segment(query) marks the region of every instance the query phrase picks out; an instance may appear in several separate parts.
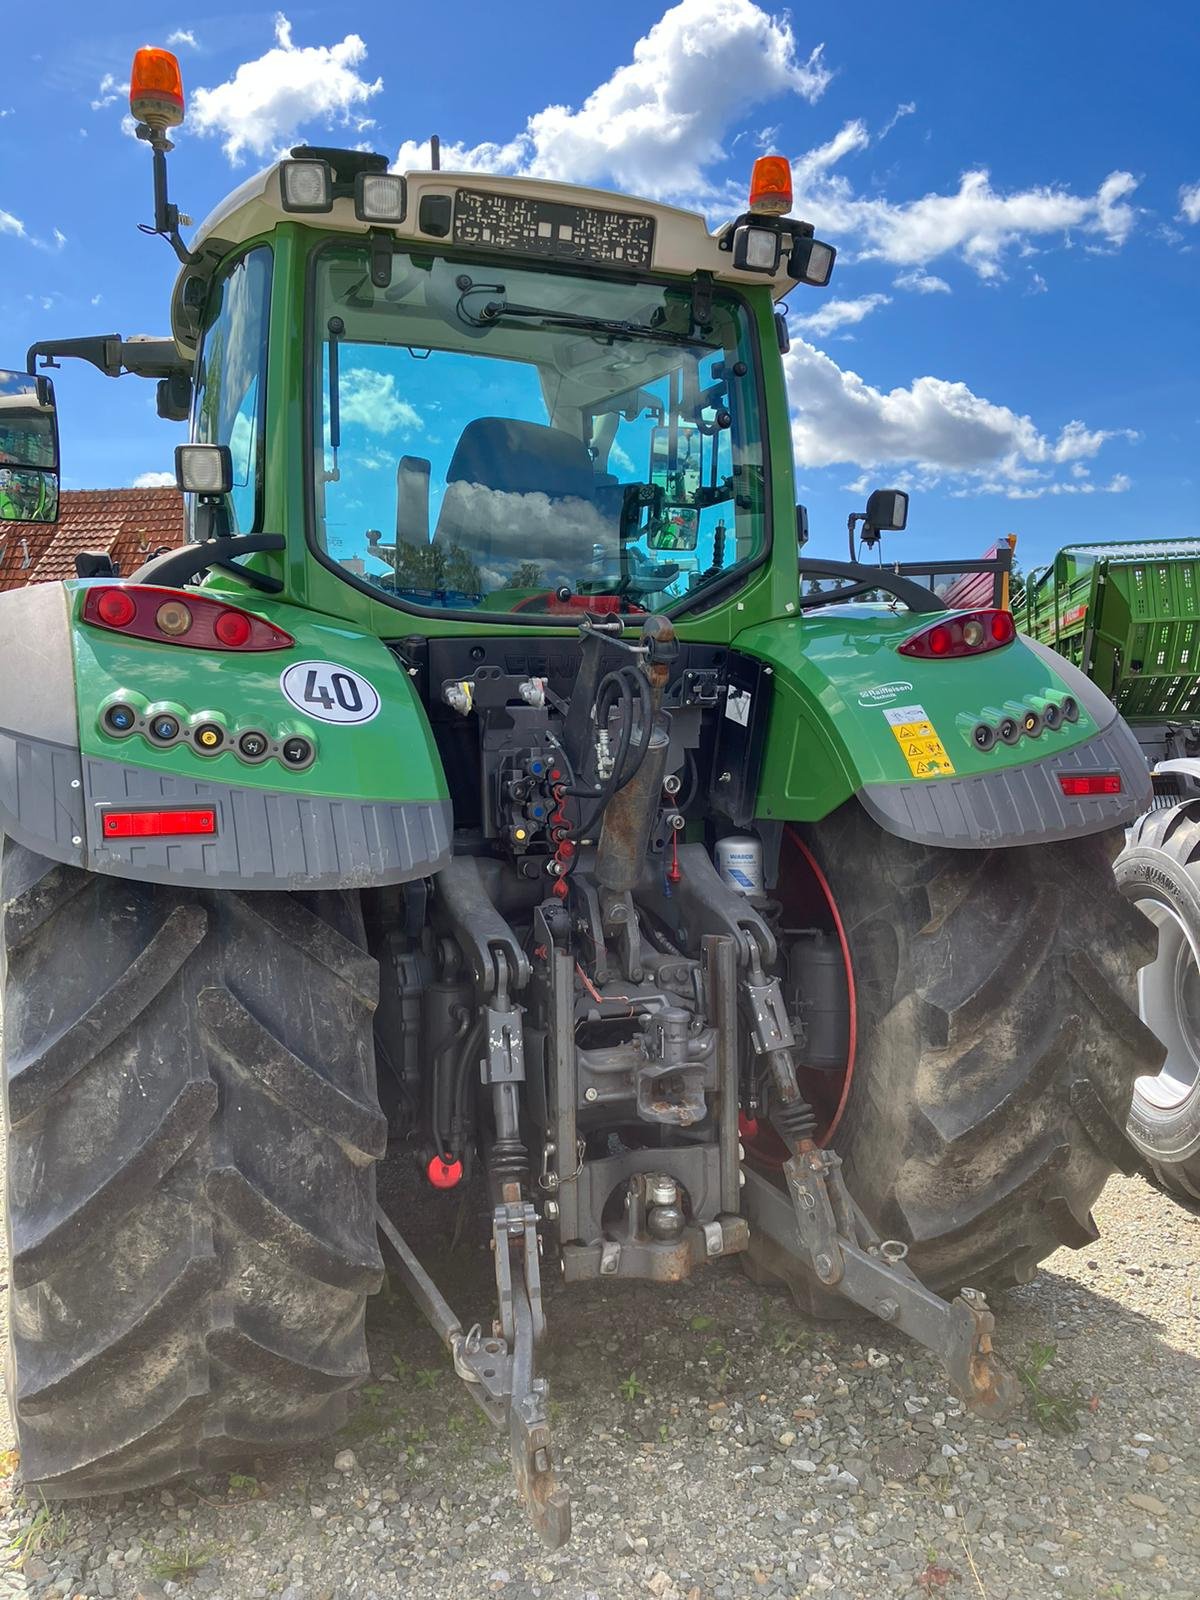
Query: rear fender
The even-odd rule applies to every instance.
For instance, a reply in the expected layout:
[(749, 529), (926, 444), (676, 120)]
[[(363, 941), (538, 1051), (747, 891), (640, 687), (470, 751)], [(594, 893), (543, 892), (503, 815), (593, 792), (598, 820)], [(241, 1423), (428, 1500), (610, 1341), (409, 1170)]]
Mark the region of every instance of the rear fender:
[[(937, 618), (898, 615), (884, 608), (843, 606), (792, 621), (777, 621), (745, 631), (733, 647), (770, 664), (774, 689), (757, 808), (760, 818), (818, 821), (854, 795), (882, 828), (903, 838), (954, 849), (1026, 844), (1075, 837), (1130, 823), (1151, 805), (1152, 791), (1147, 765), (1135, 738), (1110, 701), (1062, 657), (1023, 636), (1000, 649), (948, 662), (898, 655), (898, 644)], [(1062, 702), (1070, 695), (1078, 706), (1078, 720), (981, 751), (975, 743), (975, 728)], [(1057, 781), (1061, 773), (1120, 773), (1121, 793), (1068, 799)]]
[[(140, 640), (79, 622), (87, 583), (38, 585), (0, 595), (0, 830), (45, 856), (94, 871), (164, 883), (216, 888), (306, 889), (387, 885), (435, 872), (449, 860), (452, 820), (445, 780), (423, 708), (398, 661), (378, 639), (293, 606), (229, 595), (295, 637), (291, 649), (243, 654)], [(301, 663), (344, 668), (374, 688), (379, 710), (356, 726), (334, 723), (288, 699), (281, 679), (286, 667)], [(211, 806), (216, 829), (206, 838), (114, 838), (106, 835), (104, 820), (109, 811)], [(171, 710), (185, 734), (168, 747), (156, 746), (143, 727), (157, 706)], [(141, 709), (139, 729), (119, 739), (105, 727), (104, 709), (119, 699)], [(282, 758), (282, 743), (299, 734), (316, 750), (310, 765), (293, 771)], [(271, 742), (267, 759), (244, 761), (237, 740), (246, 729), (262, 730)], [(211, 723), (223, 730), (219, 751), (203, 754), (192, 730)]]

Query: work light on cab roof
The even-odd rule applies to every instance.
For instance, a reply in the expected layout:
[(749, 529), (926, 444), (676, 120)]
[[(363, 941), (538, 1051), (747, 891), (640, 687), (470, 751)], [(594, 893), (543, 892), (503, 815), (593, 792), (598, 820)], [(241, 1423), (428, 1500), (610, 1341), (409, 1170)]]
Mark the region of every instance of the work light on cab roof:
[(739, 217), (722, 238), (722, 248), (730, 249), (736, 269), (773, 276), (786, 255), (789, 277), (816, 287), (829, 284), (836, 255), (835, 247), (814, 239), (812, 225), (788, 217), (793, 201), (792, 174), (786, 157), (768, 154), (755, 159), (751, 175), (748, 211)]

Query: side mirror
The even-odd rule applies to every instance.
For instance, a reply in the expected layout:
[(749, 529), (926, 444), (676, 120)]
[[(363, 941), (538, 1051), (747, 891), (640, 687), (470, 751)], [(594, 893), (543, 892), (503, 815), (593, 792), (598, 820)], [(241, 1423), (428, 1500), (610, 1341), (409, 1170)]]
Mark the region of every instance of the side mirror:
[(192, 379), (185, 373), (177, 373), (158, 381), (156, 391), (156, 407), (159, 418), (170, 421), (185, 422), (189, 420), (192, 406), (193, 392)]
[(893, 489), (879, 489), (872, 492), (867, 503), (865, 518), (866, 527), (877, 532), (890, 531), (902, 531), (906, 528), (909, 498), (907, 492)]
[(797, 503), (796, 508), (796, 519), (797, 541), (798, 548), (802, 548), (809, 540), (809, 524), (807, 506)]
[(0, 371), (0, 520), (53, 524), (59, 516), (59, 456), (57, 418), (52, 381), (45, 377), (10, 371)]

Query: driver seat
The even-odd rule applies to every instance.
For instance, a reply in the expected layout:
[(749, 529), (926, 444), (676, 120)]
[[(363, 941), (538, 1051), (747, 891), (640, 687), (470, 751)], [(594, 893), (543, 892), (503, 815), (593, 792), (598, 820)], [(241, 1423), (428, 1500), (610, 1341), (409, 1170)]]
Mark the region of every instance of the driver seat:
[(617, 550), (618, 523), (597, 506), (596, 489), (607, 480), (597, 476), (589, 451), (580, 439), (552, 426), (510, 418), (475, 418), (463, 430), (447, 470), (446, 487), (434, 535), (434, 543), (454, 547), (484, 570), (487, 588), (504, 587), (504, 579), (525, 562), (540, 564), (547, 585), (563, 580), (574, 585), (582, 567), (593, 559), (595, 544)]

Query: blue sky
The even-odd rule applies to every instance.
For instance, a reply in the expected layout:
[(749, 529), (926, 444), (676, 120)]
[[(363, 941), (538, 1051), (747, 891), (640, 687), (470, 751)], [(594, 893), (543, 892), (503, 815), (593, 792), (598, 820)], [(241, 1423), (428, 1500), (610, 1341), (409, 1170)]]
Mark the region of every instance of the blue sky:
[[(1099, 0), (984, 7), (914, 2), (774, 11), (745, 0), (532, 4), (397, 7), (393, 1), (233, 11), (207, 4), (14, 6), (6, 19), (0, 123), (0, 364), (19, 368), (33, 339), (89, 333), (164, 332), (174, 261), (166, 244), (136, 234), (150, 213), (150, 156), (122, 128), (129, 60), (137, 45), (177, 38), (190, 112), (171, 165), (174, 198), (198, 220), (238, 181), (296, 139), (367, 144), (406, 164), (433, 129), (461, 163), (597, 183), (697, 207), (718, 221), (739, 204), (752, 157), (766, 147), (788, 154), (797, 169), (797, 208), (842, 250), (831, 290), (793, 293), (791, 381), (798, 480), (811, 512), (815, 550), (841, 551), (846, 515), (875, 483), (899, 483), (913, 492), (910, 531), (889, 544), (894, 557), (967, 554), (1014, 530), (1027, 565), (1072, 539), (1200, 534), (1200, 247), (1200, 28), (1184, 0), (1136, 9)], [(67, 364), (58, 379), (66, 486), (120, 486), (166, 468), (183, 430), (156, 420), (152, 385)]]

